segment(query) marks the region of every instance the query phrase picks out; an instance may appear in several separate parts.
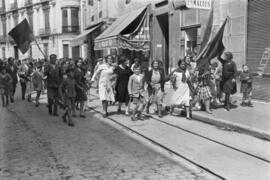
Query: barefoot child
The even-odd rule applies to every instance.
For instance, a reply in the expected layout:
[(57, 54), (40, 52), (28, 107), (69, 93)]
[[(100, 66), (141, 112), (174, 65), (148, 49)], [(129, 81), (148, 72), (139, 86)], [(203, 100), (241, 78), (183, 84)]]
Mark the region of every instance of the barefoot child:
[(6, 74), (6, 69), (3, 65), (1, 68), (0, 66), (0, 92), (1, 96), (2, 104), (3, 107), (8, 106), (9, 102), (9, 98), (10, 86), (12, 84), (12, 80), (11, 76), (7, 73)]
[(67, 75), (67, 79), (65, 79), (61, 85), (60, 84), (59, 91), (60, 97), (62, 97), (65, 107), (65, 112), (63, 116), (62, 117), (64, 122), (67, 122), (67, 117), (68, 119), (68, 125), (70, 126), (74, 126), (74, 124), (72, 118), (72, 113), (76, 112), (75, 111), (75, 105), (76, 91), (75, 86), (76, 88), (76, 82), (74, 78), (74, 69), (70, 67), (66, 70)]
[(240, 92), (243, 93), (242, 101), (241, 106), (247, 106), (251, 107), (253, 106), (251, 102), (252, 86), (252, 82), (253, 80), (252, 75), (249, 71), (249, 69), (247, 65), (243, 65), (243, 70), (241, 74), (240, 73), (240, 77), (241, 85)]
[(141, 116), (143, 109), (144, 111), (145, 103), (145, 99), (143, 94), (144, 92), (144, 78), (142, 74), (141, 73), (141, 68), (139, 65), (135, 65), (133, 69), (134, 70), (134, 74), (131, 76), (130, 76), (128, 84), (128, 90), (131, 102), (132, 103), (136, 106), (135, 107), (132, 112), (131, 120), (134, 121), (136, 121), (136, 113), (138, 118), (138, 119), (142, 119), (142, 116)]

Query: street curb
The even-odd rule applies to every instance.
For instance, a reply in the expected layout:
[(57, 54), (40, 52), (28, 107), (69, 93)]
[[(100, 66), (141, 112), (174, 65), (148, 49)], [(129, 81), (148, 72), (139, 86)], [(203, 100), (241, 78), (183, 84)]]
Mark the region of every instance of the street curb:
[[(231, 129), (231, 130), (235, 131), (256, 137), (262, 139), (269, 141), (270, 141), (270, 133), (260, 130), (256, 128), (252, 128), (247, 126), (236, 123), (235, 123), (218, 118), (206, 116), (200, 113), (192, 111), (192, 119), (196, 120), (213, 125), (220, 127), (227, 128)], [(179, 109), (175, 109), (175, 112), (180, 113), (181, 113), (185, 110)]]

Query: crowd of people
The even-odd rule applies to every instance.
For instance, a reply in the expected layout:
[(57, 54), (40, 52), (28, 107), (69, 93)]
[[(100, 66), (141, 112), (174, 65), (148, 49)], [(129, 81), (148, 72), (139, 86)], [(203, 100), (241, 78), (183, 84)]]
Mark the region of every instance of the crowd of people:
[(108, 116), (108, 107), (116, 102), (118, 103), (117, 113), (122, 113), (122, 106), (125, 105), (125, 114), (130, 116), (132, 121), (143, 119), (143, 110), (149, 115), (151, 105), (155, 105), (156, 112), (161, 119), (164, 113), (165, 84), (169, 81), (174, 92), (171, 97), (169, 113), (173, 114), (175, 108), (184, 108), (186, 113), (186, 118), (191, 120), (192, 110), (199, 110), (204, 109), (207, 113), (211, 114), (213, 109), (221, 106), (224, 100), (224, 109), (229, 111), (232, 106), (230, 95), (237, 92), (236, 84), (236, 80), (239, 75), (241, 83), (241, 91), (243, 94), (242, 106), (248, 106), (252, 107), (251, 99), (252, 89), (252, 76), (248, 69), (248, 65), (243, 65), (243, 71), (239, 74), (231, 52), (225, 52), (222, 57), (218, 57), (219, 62), (210, 63), (203, 67), (199, 68), (193, 58), (188, 56), (178, 61), (178, 67), (166, 76), (161, 60), (153, 60), (149, 69), (142, 69), (140, 59), (136, 58), (133, 64), (130, 64), (130, 60), (121, 55), (116, 62), (114, 57), (110, 55), (103, 58), (99, 58), (92, 73), (89, 62), (80, 58), (75, 60), (69, 59), (58, 59), (55, 54), (50, 55), (49, 60), (32, 60), (26, 59), (21, 61), (10, 58), (5, 62), (0, 59), (0, 92), (3, 107), (8, 106), (9, 102), (13, 103), (16, 89), (18, 82), (20, 83), (22, 100), (32, 101), (32, 92), (36, 91), (35, 104), (37, 108), (39, 105), (39, 99), (42, 93), (47, 92), (47, 104), (49, 116), (58, 116), (58, 107), (65, 109), (61, 119), (70, 126), (74, 126), (74, 117), (85, 118), (85, 104), (89, 99), (90, 89), (95, 83), (102, 106), (104, 118)]

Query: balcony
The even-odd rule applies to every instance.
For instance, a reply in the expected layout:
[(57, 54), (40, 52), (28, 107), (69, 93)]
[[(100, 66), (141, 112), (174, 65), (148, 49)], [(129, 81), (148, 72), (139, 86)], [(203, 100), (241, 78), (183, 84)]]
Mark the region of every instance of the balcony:
[(18, 6), (17, 2), (12, 3), (10, 5), (10, 9), (13, 10), (17, 9), (18, 7)]
[(27, 6), (29, 6), (33, 4), (32, 0), (25, 0), (25, 1), (24, 5)]
[(7, 38), (6, 37), (6, 36), (1, 35), (0, 38), (0, 42), (1, 44), (6, 43)]
[(5, 11), (5, 7), (0, 7), (0, 13), (4, 13)]
[(79, 30), (80, 32), (79, 26), (62, 26), (62, 32), (65, 33), (79, 33)]
[(46, 36), (50, 36), (51, 34), (51, 29), (49, 28), (41, 28), (39, 32), (39, 35), (43, 37)]

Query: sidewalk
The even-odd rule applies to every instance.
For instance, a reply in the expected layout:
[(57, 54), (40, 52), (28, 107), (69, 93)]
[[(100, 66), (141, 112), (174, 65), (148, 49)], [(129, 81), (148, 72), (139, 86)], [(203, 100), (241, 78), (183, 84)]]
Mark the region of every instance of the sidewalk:
[[(193, 111), (193, 119), (201, 121), (207, 123), (212, 124), (225, 129), (232, 130), (258, 137), (264, 139), (270, 140), (270, 103), (267, 103), (253, 100), (254, 107), (240, 107), (241, 99), (240, 94), (236, 94), (236, 95), (232, 97), (233, 101), (236, 101), (237, 108), (225, 112), (223, 108), (215, 109), (213, 110), (213, 114), (208, 114), (202, 111)], [(170, 102), (170, 98), (173, 92), (172, 90), (167, 87), (166, 90), (166, 94), (164, 102), (165, 106), (169, 106)], [(175, 113), (181, 113), (182, 109), (177, 109)]]

